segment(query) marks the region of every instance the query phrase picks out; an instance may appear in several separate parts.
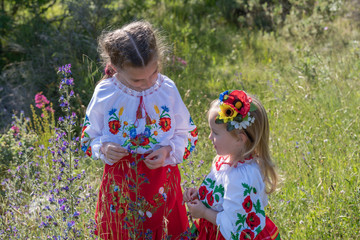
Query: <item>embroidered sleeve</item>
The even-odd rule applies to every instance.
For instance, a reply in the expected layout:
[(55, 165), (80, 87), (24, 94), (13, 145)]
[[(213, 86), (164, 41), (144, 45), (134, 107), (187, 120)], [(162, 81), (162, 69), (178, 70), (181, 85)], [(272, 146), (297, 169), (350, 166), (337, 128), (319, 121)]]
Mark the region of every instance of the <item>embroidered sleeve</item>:
[(168, 143), (162, 143), (162, 145), (170, 145), (172, 149), (170, 154), (170, 158), (165, 159), (164, 167), (166, 165), (178, 164), (189, 157), (190, 153), (194, 150), (197, 142), (198, 134), (196, 126), (192, 120), (188, 110), (183, 102), (179, 93), (176, 88), (174, 104), (175, 113), (174, 116), (174, 121), (175, 129), (173, 137), (170, 139)]
[(224, 185), (225, 191), (223, 206), (224, 210), (217, 215), (216, 222), (220, 227), (220, 230), (223, 236), (227, 239), (254, 239), (261, 231), (265, 226), (265, 217), (264, 204), (267, 201), (261, 198), (266, 198), (264, 186), (260, 172), (256, 170), (254, 170), (241, 173), (245, 175), (236, 174), (236, 177), (234, 174), (230, 175), (228, 181), (226, 181)]
[(101, 159), (105, 162), (104, 156), (100, 153), (101, 142), (102, 136), (102, 131), (104, 127), (104, 105), (106, 100), (109, 95), (109, 93), (106, 89), (105, 83), (100, 83), (96, 88), (94, 92), (93, 96), (87, 108), (84, 122), (82, 130), (81, 141), (81, 149), (90, 157), (94, 159)]

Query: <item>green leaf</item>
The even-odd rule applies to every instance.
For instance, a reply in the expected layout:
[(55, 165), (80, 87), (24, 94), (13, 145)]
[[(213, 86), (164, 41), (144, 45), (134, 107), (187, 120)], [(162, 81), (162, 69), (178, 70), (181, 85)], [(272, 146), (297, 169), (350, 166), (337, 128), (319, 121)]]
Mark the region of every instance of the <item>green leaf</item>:
[(150, 145), (146, 145), (144, 146), (140, 146), (145, 149), (150, 149), (152, 147)]
[(231, 131), (235, 129), (235, 128), (229, 121), (227, 124), (227, 131)]
[(253, 111), (257, 110), (257, 107), (256, 106), (252, 101), (250, 105), (250, 110), (248, 111)]
[(260, 226), (255, 230), (257, 234), (258, 235), (262, 230)]
[(156, 144), (159, 142), (157, 140), (151, 137), (149, 137), (150, 144), (151, 143)]
[(224, 187), (220, 184), (221, 185), (216, 185), (214, 190), (214, 194), (216, 192), (220, 193), (223, 198), (224, 194)]
[(251, 193), (252, 189), (252, 187), (251, 187), (245, 183), (242, 183), (242, 185), (245, 189), (244, 194), (244, 196), (246, 196)]
[(219, 201), (219, 195), (216, 194), (215, 197), (215, 199), (218, 203)]
[(239, 233), (236, 233), (236, 236), (232, 231), (231, 234), (231, 239), (234, 240), (238, 240), (239, 238)]
[(130, 142), (129, 138), (128, 140), (127, 140), (123, 143), (122, 147), (127, 146)]
[(259, 198), (256, 203), (255, 205), (254, 203), (255, 212), (258, 214), (260, 214), (264, 216), (265, 218), (265, 211), (261, 209), (261, 204)]
[(241, 122), (242, 120), (242, 116), (243, 115), (239, 114), (234, 118), (234, 121)]
[(206, 180), (209, 184), (209, 188), (213, 189), (214, 187), (215, 181), (214, 181), (209, 178), (206, 179)]
[(217, 124), (223, 124), (224, 122), (224, 120), (217, 118), (215, 120), (216, 125)]
[(240, 225), (237, 230), (238, 231), (242, 228), (245, 222), (246, 218), (246, 214), (242, 215), (238, 213), (237, 212), (237, 216), (238, 220), (236, 222), (236, 226)]

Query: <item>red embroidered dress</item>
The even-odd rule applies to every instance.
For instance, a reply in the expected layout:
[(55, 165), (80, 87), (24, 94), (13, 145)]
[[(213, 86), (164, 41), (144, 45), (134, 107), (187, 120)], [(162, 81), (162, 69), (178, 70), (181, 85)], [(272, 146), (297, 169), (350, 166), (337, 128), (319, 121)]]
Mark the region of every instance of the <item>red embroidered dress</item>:
[[(187, 158), (194, 148), (197, 140), (197, 130), (181, 97), (173, 81), (159, 73), (155, 84), (149, 89), (139, 92), (126, 87), (114, 77), (101, 81), (96, 87), (90, 103), (87, 109), (82, 135), (81, 148), (86, 154), (95, 159), (102, 159), (105, 163), (109, 163), (104, 155), (100, 153), (101, 143), (110, 142), (118, 143), (132, 154), (113, 165), (106, 164), (104, 171), (96, 210), (95, 219), (97, 223), (97, 234), (104, 239), (126, 239), (130, 238), (143, 239), (161, 239), (165, 236), (170, 236), (175, 239), (188, 228), (188, 221), (185, 208), (182, 204), (182, 194), (180, 186), (180, 175), (177, 165)], [(167, 145), (171, 146), (172, 150), (163, 167), (153, 170), (148, 169), (142, 160), (148, 152)]]
[(196, 224), (199, 231), (198, 239), (212, 239), (216, 240), (229, 239), (280, 239), (280, 235), (276, 226), (270, 219), (266, 217), (264, 209), (267, 204), (267, 195), (265, 191), (265, 186), (260, 169), (254, 158), (247, 159), (243, 162), (238, 162), (235, 166), (231, 166), (228, 161), (227, 157), (220, 156), (212, 167), (211, 171), (207, 176), (199, 188), (199, 198), (205, 206), (218, 212), (216, 220), (216, 226), (203, 218)]

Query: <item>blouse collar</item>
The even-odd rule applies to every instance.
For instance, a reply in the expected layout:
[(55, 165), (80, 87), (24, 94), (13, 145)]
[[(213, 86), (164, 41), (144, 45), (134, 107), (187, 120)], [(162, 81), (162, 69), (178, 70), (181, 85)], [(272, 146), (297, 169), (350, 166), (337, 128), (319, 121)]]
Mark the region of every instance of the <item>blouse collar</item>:
[(164, 80), (163, 76), (159, 73), (156, 81), (154, 85), (151, 87), (143, 91), (137, 91), (130, 88), (126, 86), (118, 80), (116, 76), (117, 74), (116, 72), (111, 79), (112, 82), (122, 91), (126, 94), (137, 97), (150, 95), (158, 90), (163, 82), (164, 82)]
[[(228, 159), (229, 159), (229, 156), (219, 156), (216, 162), (215, 163), (216, 170), (219, 171), (221, 167), (221, 166), (225, 164), (231, 166), (231, 164)], [(241, 161), (239, 161), (234, 165), (235, 169), (236, 167), (241, 165), (245, 163), (247, 163), (254, 159), (254, 158), (251, 154), (249, 157)]]

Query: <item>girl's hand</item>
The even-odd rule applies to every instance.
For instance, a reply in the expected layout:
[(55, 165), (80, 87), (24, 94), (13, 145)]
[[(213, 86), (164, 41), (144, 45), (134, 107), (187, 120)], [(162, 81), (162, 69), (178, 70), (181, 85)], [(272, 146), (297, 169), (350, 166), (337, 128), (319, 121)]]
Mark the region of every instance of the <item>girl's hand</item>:
[(112, 164), (116, 163), (117, 162), (121, 159), (129, 154), (127, 150), (120, 145), (116, 143), (108, 142), (104, 142), (106, 143), (103, 143), (100, 150), (104, 155), (108, 161), (109, 162)]
[(198, 190), (195, 188), (188, 188), (186, 189), (185, 190), (183, 196), (183, 202), (190, 202), (196, 199), (198, 199)]
[(187, 206), (190, 213), (192, 217), (197, 218), (204, 218), (206, 209), (207, 209), (203, 203), (200, 200), (196, 199), (192, 201), (187, 203)]
[(171, 152), (171, 147), (169, 146), (164, 146), (155, 151), (150, 154), (145, 158), (144, 162), (149, 169), (155, 169), (163, 166), (163, 165), (165, 161), (166, 157), (168, 157), (170, 152)]

